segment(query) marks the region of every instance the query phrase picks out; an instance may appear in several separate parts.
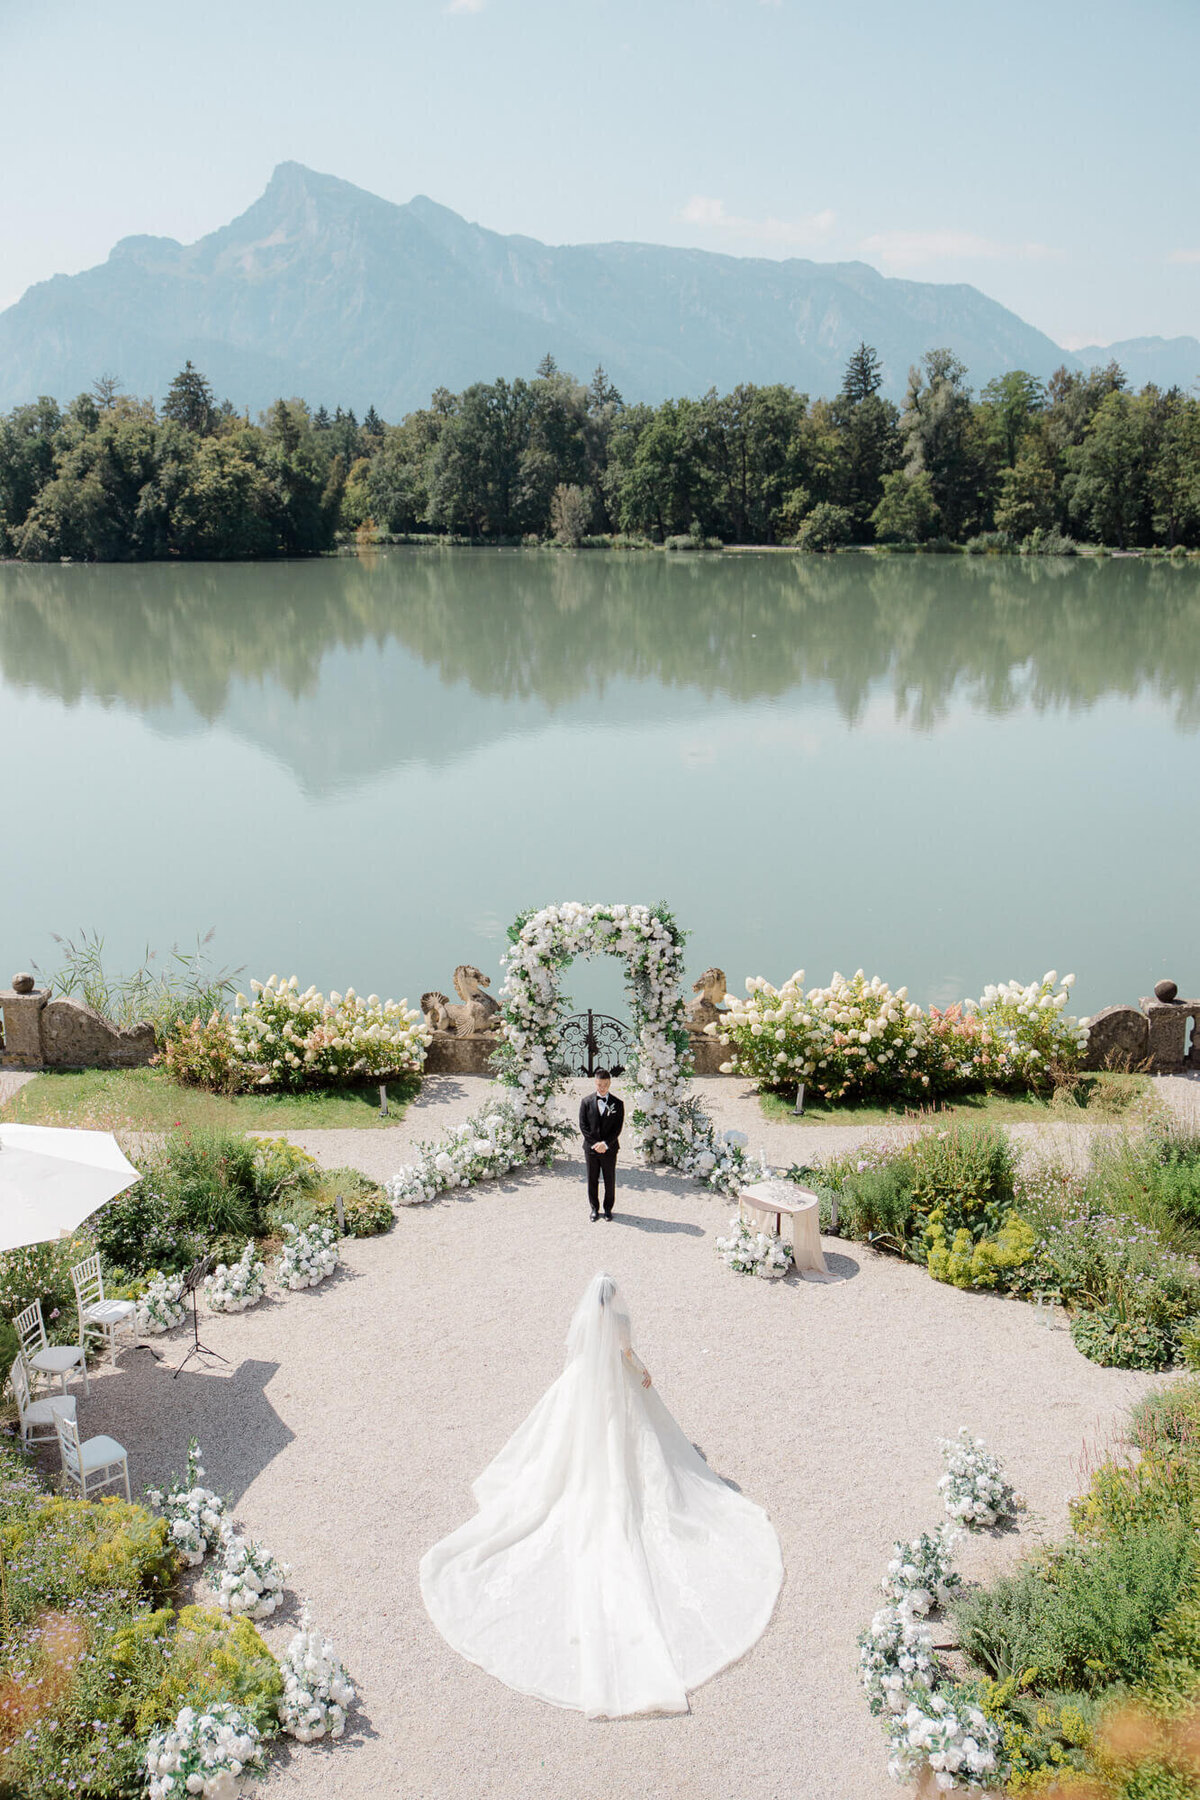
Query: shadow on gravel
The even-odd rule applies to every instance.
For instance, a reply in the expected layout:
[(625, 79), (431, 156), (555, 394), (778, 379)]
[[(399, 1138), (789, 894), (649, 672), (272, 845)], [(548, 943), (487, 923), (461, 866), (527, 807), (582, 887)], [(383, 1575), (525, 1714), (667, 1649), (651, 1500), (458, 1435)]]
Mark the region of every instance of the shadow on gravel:
[(681, 1234), (696, 1237), (704, 1237), (705, 1233), (703, 1228), (692, 1223), (646, 1217), (621, 1212), (619, 1205), (614, 1211), (613, 1220), (614, 1225), (623, 1225), (652, 1234)]

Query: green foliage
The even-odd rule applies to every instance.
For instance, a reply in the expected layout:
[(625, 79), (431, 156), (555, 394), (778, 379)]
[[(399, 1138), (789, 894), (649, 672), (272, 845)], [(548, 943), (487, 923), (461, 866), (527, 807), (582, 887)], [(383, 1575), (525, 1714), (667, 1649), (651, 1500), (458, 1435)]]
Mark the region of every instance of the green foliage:
[(172, 1079), (184, 1085), (196, 1086), (213, 1093), (233, 1094), (244, 1084), (242, 1070), (234, 1048), (231, 1020), (227, 1014), (215, 1008), (207, 1017), (179, 1021), (166, 1036), (163, 1053), (163, 1063)]
[[(0, 1318), (11, 1320), (35, 1300), (40, 1300), (47, 1334), (52, 1341), (64, 1341), (77, 1335), (77, 1307), (70, 1272), (72, 1265), (88, 1253), (84, 1239), (77, 1237), (27, 1246), (0, 1254)], [(7, 1379), (7, 1364), (0, 1368), (0, 1381)]]
[(327, 1225), (337, 1225), (337, 1197), (341, 1195), (345, 1235), (361, 1237), (379, 1234), (390, 1229), (395, 1217), (392, 1206), (382, 1186), (352, 1168), (336, 1168), (322, 1173), (319, 1184), (313, 1196), (315, 1222)]
[(237, 1133), (203, 1127), (197, 1131), (172, 1134), (144, 1172), (146, 1181), (162, 1195), (172, 1221), (185, 1232), (205, 1241), (220, 1236), (239, 1237), (243, 1242), (257, 1227), (260, 1198), (254, 1141)]
[(831, 551), (853, 540), (854, 518), (849, 508), (828, 502), (819, 502), (804, 518), (796, 537), (797, 548), (809, 552)]
[(41, 978), (55, 994), (74, 995), (124, 1029), (145, 1021), (153, 1024), (159, 1044), (192, 1021), (205, 1019), (234, 994), (236, 972), (211, 968), (206, 948), (214, 934), (210, 930), (191, 952), (173, 947), (168, 960), (157, 960), (157, 953), (148, 948), (141, 964), (129, 976), (117, 977), (104, 966), (104, 938), (97, 932), (82, 931), (76, 941), (53, 934), (63, 951), (63, 960), (57, 969)]
[(32, 1620), (42, 1609), (106, 1603), (112, 1594), (120, 1594), (126, 1603), (167, 1591), (178, 1565), (167, 1535), (166, 1523), (142, 1506), (111, 1498), (95, 1502), (41, 1495), (0, 1523), (0, 1539), (4, 1548), (10, 1615), (15, 1622)]
[(152, 1164), (137, 1183), (104, 1205), (89, 1221), (91, 1235), (107, 1269), (118, 1269), (134, 1275), (153, 1268), (171, 1274), (192, 1264), (199, 1250), (199, 1234), (182, 1223), (175, 1209), (175, 1194), (159, 1177), (162, 1163)]
[(1190, 1527), (1176, 1522), (1150, 1522), (1120, 1536), (1067, 1545), (959, 1603), (953, 1612), (967, 1656), (998, 1680), (1016, 1678), (1035, 1691), (1077, 1688), (1086, 1692), (1143, 1679), (1150, 1670), (1154, 1636), (1173, 1609), (1200, 1578)]
[(1007, 1286), (1013, 1273), (1027, 1261), (1035, 1245), (1035, 1235), (1029, 1226), (1014, 1214), (1010, 1214), (994, 1237), (973, 1238), (968, 1228), (960, 1227), (950, 1242), (938, 1208), (931, 1214), (926, 1232), (928, 1270), (933, 1277), (961, 1288), (994, 1288)]
[(914, 1139), (907, 1152), (913, 1166), (913, 1191), (915, 1206), (928, 1216), (936, 1211), (947, 1233), (965, 1227), (973, 1237), (999, 1230), (1012, 1207), (1014, 1195), (1014, 1163), (1008, 1135), (994, 1126), (958, 1123), (943, 1129), (924, 1130)]
[(185, 1704), (198, 1708), (224, 1701), (238, 1705), (259, 1729), (269, 1734), (276, 1728), (275, 1703), (283, 1690), (282, 1674), (262, 1638), (248, 1618), (231, 1619), (212, 1609), (186, 1605), (176, 1616), (169, 1607), (144, 1615), (113, 1635), (107, 1650), (108, 1665), (119, 1674), (137, 1671), (136, 1701), (124, 1722), (141, 1738), (170, 1725)]
[(1178, 1347), (1177, 1335), (1172, 1331), (1139, 1318), (1124, 1317), (1107, 1307), (1081, 1311), (1073, 1317), (1070, 1328), (1072, 1339), (1078, 1349), (1092, 1361), (1105, 1366), (1148, 1370), (1166, 1367), (1176, 1360)]

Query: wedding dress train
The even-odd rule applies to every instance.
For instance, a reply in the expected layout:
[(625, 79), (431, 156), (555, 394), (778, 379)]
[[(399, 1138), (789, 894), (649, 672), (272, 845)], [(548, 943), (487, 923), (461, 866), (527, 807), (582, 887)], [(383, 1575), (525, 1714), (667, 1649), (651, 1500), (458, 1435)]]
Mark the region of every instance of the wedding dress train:
[(473, 1486), (479, 1512), (426, 1554), (420, 1568), (422, 1593), (432, 1621), (455, 1650), (513, 1688), (596, 1718), (688, 1710), (687, 1693), (742, 1656), (756, 1642), (770, 1620), (784, 1573), (778, 1539), (765, 1513), (710, 1470), (652, 1388), (642, 1386), (644, 1370), (631, 1348), (629, 1316), (612, 1279), (600, 1274), (590, 1284), (572, 1322), (565, 1369)]

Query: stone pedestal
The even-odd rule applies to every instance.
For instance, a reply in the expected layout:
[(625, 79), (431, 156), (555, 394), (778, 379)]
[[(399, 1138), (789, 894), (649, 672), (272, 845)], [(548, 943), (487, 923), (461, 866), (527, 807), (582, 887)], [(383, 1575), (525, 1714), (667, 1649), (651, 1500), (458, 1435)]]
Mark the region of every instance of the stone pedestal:
[[(1200, 1068), (1200, 1043), (1197, 1039), (1197, 1032), (1200, 1027), (1200, 999), (1163, 1001), (1157, 998), (1143, 998), (1141, 1003), (1148, 1020), (1148, 1054), (1155, 1073), (1181, 1072)], [(1188, 1030), (1189, 1020), (1192, 1024), (1192, 1042), (1188, 1048)]]
[(14, 986), (7, 990), (0, 990), (0, 1018), (3, 1028), (3, 1039), (0, 1051), (0, 1066), (30, 1070), (40, 1069), (45, 1066), (41, 1039), (41, 1014), (50, 997), (50, 990), (33, 988), (31, 977), (14, 976)]

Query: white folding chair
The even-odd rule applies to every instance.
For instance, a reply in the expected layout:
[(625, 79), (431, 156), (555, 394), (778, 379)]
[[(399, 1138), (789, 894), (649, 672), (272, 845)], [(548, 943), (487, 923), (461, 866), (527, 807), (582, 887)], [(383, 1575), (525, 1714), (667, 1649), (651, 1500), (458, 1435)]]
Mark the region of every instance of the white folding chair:
[(133, 1345), (137, 1344), (136, 1305), (130, 1301), (105, 1298), (99, 1253), (96, 1253), (71, 1269), (71, 1273), (77, 1301), (80, 1341), (86, 1346), (89, 1332), (95, 1332), (107, 1342), (110, 1359), (115, 1365), (118, 1334), (131, 1334)]
[(18, 1355), (12, 1366), (10, 1379), (18, 1411), (22, 1448), (27, 1449), (34, 1443), (56, 1440), (57, 1434), (55, 1419), (60, 1412), (74, 1421), (76, 1415), (76, 1398), (72, 1395), (61, 1395), (35, 1400), (32, 1396), (29, 1374), (22, 1356)]
[(83, 1498), (88, 1499), (90, 1489), (101, 1487), (123, 1478), (126, 1500), (131, 1500), (131, 1495), (126, 1451), (117, 1441), (105, 1435), (98, 1435), (81, 1443), (76, 1420), (57, 1413), (55, 1420), (65, 1482), (78, 1488)]
[(47, 1338), (40, 1299), (18, 1314), (13, 1322), (29, 1373), (59, 1378), (62, 1391), (65, 1395), (67, 1374), (77, 1367), (82, 1373), (85, 1397), (90, 1393), (88, 1379), (85, 1348), (82, 1344), (51, 1346)]

